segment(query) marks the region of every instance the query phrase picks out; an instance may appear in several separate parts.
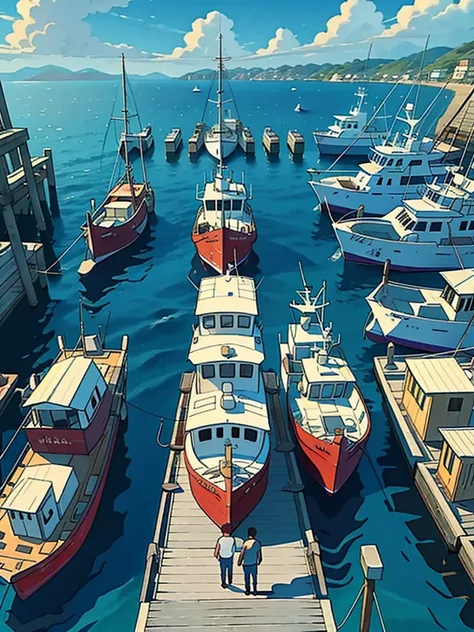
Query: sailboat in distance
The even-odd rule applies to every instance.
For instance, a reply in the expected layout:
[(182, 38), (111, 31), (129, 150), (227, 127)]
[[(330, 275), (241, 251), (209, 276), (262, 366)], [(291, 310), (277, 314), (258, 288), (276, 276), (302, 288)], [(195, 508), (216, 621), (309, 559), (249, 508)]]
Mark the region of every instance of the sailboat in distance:
[(234, 98), (224, 101), (223, 98), (223, 84), (224, 62), (230, 59), (229, 57), (224, 58), (222, 52), (222, 34), (219, 34), (219, 42), (218, 55), (215, 59), (218, 64), (218, 80), (217, 101), (209, 100), (209, 102), (217, 105), (218, 122), (206, 131), (204, 140), (206, 148), (210, 155), (218, 160), (228, 157), (235, 149), (238, 143), (238, 135), (237, 131), (238, 125), (238, 120), (229, 116), (230, 111), (228, 111), (228, 118), (224, 119), (223, 112), (223, 107), (226, 103), (233, 102)]
[[(145, 229), (148, 221), (148, 215), (154, 211), (155, 199), (153, 189), (147, 180), (145, 166), (142, 152), (142, 182), (136, 182), (133, 176), (133, 171), (130, 163), (127, 143), (124, 143), (124, 154), (125, 172), (111, 187), (119, 159), (116, 160), (109, 187), (109, 193), (99, 207), (95, 209), (95, 202), (91, 199), (91, 210), (86, 213), (86, 221), (82, 228), (87, 246), (85, 259), (81, 264), (78, 271), (80, 275), (84, 276), (90, 273), (95, 267), (99, 263), (134, 243)], [(129, 132), (129, 123), (127, 99), (127, 88), (125, 66), (125, 58), (122, 54), (123, 130), (126, 138)]]

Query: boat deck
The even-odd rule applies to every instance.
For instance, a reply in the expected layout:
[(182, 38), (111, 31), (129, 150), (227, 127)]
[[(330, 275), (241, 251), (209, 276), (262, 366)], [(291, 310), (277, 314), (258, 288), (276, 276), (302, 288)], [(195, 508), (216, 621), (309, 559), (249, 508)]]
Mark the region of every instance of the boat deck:
[(236, 538), (245, 539), (247, 527), (255, 526), (263, 546), (263, 562), (259, 570), (259, 595), (245, 597), (242, 570), (234, 564), (234, 585), (225, 590), (220, 587), (219, 566), (213, 555), (213, 550), (220, 531), (201, 510), (192, 496), (182, 453), (178, 448), (182, 440), (192, 374), (183, 374), (177, 418), (183, 420), (176, 424), (165, 480), (154, 540), (149, 549), (136, 632), (151, 632), (165, 629), (171, 632), (188, 629), (200, 632), (207, 630), (281, 630), (287, 632), (336, 631), (323, 573), (318, 545), (314, 538), (309, 521), (300, 478), (293, 452), (283, 451), (293, 448), (286, 435), (288, 425), (284, 422), (275, 373), (265, 373), (265, 382), (272, 428), (272, 449), (268, 487), (261, 502), (235, 532)]

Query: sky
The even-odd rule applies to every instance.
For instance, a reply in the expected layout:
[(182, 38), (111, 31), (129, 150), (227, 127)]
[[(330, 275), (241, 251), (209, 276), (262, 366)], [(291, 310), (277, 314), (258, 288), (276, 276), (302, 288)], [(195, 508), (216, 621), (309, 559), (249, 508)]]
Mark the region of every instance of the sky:
[(36, 67), (51, 63), (72, 69), (94, 68), (108, 72), (117, 72), (119, 54), (126, 53), (128, 71), (138, 74), (161, 72), (174, 76), (213, 65), (219, 28), (223, 35), (225, 53), (233, 58), (227, 66), (272, 67), (284, 64), (339, 62), (365, 57), (372, 43), (372, 57), (394, 59), (422, 49), (428, 36), (430, 46), (457, 46), (464, 42), (474, 40), (474, 0), (346, 0), (342, 3), (338, 0), (241, 0), (237, 3), (207, 0), (175, 0), (171, 3), (160, 0), (0, 0), (0, 72), (12, 72), (26, 66)]

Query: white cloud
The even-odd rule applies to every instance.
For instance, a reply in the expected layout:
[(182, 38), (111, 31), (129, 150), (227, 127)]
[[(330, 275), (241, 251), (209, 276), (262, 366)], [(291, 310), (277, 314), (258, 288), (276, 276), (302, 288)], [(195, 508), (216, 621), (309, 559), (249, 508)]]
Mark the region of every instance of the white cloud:
[(256, 55), (262, 56), (265, 55), (270, 55), (276, 53), (286, 52), (299, 47), (300, 45), (299, 41), (290, 29), (280, 27), (276, 31), (275, 36), (269, 40), (267, 47), (256, 50)]
[(40, 55), (58, 55), (78, 57), (115, 57), (126, 48), (127, 56), (140, 57), (144, 54), (131, 46), (124, 44), (116, 45), (102, 41), (92, 34), (91, 26), (84, 20), (89, 16), (98, 13), (107, 13), (114, 7), (126, 8), (131, 0), (76, 0), (72, 1), (64, 0), (19, 0), (17, 4), (17, 11), (21, 17), (12, 23), (12, 32), (5, 37), (7, 45), (0, 47), (0, 52), (13, 54), (34, 53)]
[(223, 46), (225, 55), (230, 56), (234, 58), (243, 56), (249, 53), (240, 45), (233, 29), (234, 24), (232, 20), (225, 15), (217, 11), (212, 11), (207, 14), (206, 18), (199, 18), (194, 21), (191, 26), (191, 30), (184, 35), (185, 46), (175, 48), (169, 57), (173, 59), (213, 57), (217, 54), (217, 39), (220, 31), (223, 37)]
[(334, 16), (328, 20), (325, 31), (318, 33), (315, 37), (313, 43), (309, 46), (321, 46), (362, 42), (379, 35), (384, 31), (383, 16), (377, 9), (376, 5), (370, 0), (347, 0), (340, 5), (340, 13)]

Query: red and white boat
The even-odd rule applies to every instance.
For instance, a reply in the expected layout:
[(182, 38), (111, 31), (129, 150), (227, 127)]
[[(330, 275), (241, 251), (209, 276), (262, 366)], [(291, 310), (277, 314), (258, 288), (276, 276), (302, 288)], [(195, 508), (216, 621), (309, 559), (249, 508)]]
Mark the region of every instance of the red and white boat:
[(329, 494), (334, 494), (341, 489), (356, 468), (361, 458), (370, 433), (371, 423), (368, 409), (351, 370), (340, 349), (340, 338), (334, 343), (331, 336), (332, 324), (325, 325), (324, 314), (327, 304), (325, 283), (316, 295), (312, 296), (312, 287), (307, 284), (300, 264), (304, 290), (297, 292), (302, 302), (291, 302), (290, 307), (299, 313), (299, 321), (288, 325), (288, 343), (280, 342), (281, 376), (287, 399), (288, 414), (307, 469)]
[(121, 350), (104, 349), (101, 336), (85, 336), (82, 332), (81, 341), (72, 349), (67, 349), (62, 336), (58, 337), (59, 353), (51, 367), (43, 376), (33, 375), (30, 379), (29, 394), (23, 404), (29, 411), (21, 427), (26, 435), (27, 443), (11, 472), (6, 477), (1, 488), (0, 545), (0, 578), (12, 585), (21, 599), (26, 599), (61, 571), (82, 546), (94, 521), (105, 485), (120, 421), (126, 414), (125, 394), (126, 386), (128, 338), (123, 336)]
[(252, 250), (253, 245), (257, 238), (257, 232), (252, 209), (248, 201), (252, 199), (251, 189), (248, 193), (242, 173), (242, 182), (234, 182), (232, 176), (226, 178), (221, 160), (214, 178), (206, 182), (203, 191), (197, 190), (196, 198), (202, 203), (198, 210), (193, 228), (192, 239), (196, 247), (197, 252), (202, 261), (210, 266), (220, 274), (224, 274), (229, 268), (239, 266), (247, 260)]
[(227, 275), (202, 279), (200, 286), (196, 309), (198, 323), (195, 327), (188, 358), (195, 368), (185, 428), (184, 456), (193, 496), (204, 512), (219, 526), (229, 523), (233, 529), (249, 514), (262, 498), (267, 484), (270, 455), (269, 422), (261, 367), (264, 357), (262, 330), (257, 320), (258, 312), (254, 279)]
[[(80, 275), (84, 276), (90, 273), (97, 264), (129, 246), (136, 241), (143, 232), (148, 222), (148, 215), (154, 212), (155, 200), (153, 189), (147, 179), (143, 156), (141, 162), (142, 168), (143, 182), (139, 183), (134, 182), (132, 167), (129, 160), (128, 143), (123, 143), (119, 151), (122, 151), (125, 164), (125, 173), (110, 190), (106, 198), (97, 209), (93, 200), (91, 211), (86, 213), (86, 221), (82, 228), (87, 246), (86, 256), (78, 271)], [(123, 119), (124, 123), (124, 134), (127, 139), (129, 134), (125, 64), (124, 56), (122, 54)], [(111, 182), (115, 179), (116, 160)]]

